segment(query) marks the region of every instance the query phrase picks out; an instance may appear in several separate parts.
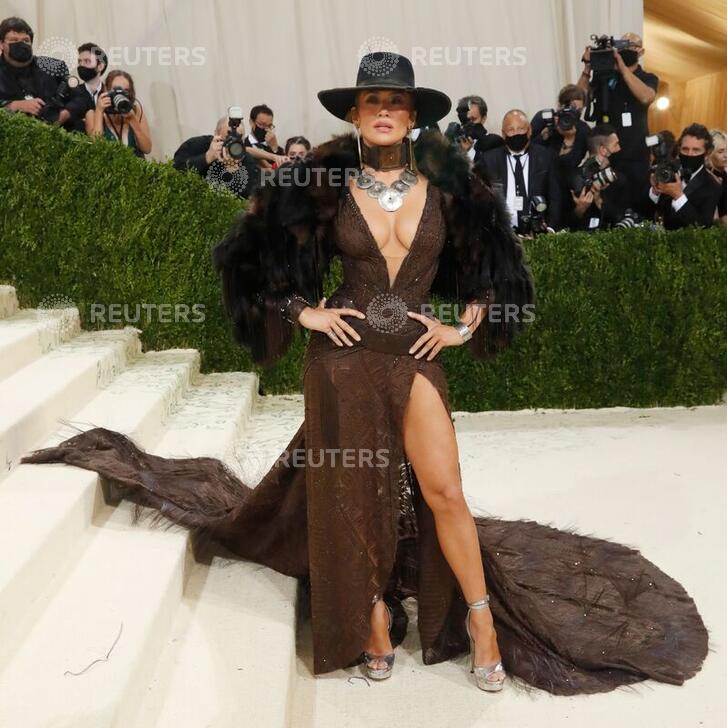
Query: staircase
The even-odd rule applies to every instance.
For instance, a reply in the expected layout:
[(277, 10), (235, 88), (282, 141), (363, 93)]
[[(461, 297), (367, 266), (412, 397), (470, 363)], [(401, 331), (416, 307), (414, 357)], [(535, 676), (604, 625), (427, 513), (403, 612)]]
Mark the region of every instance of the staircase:
[(149, 452), (168, 457), (211, 456), (224, 460), (244, 481), (254, 486), (293, 436), (303, 419), (303, 396), (258, 396), (258, 375), (242, 372), (201, 375), (198, 351), (181, 349), (142, 353), (138, 329), (82, 332), (77, 309), (21, 310), (13, 287), (0, 286), (0, 515), (4, 523), (0, 537), (0, 726), (19, 728), (111, 728), (149, 728), (258, 725), (270, 728), (289, 724), (295, 674), (297, 581), (254, 563), (217, 558), (205, 566), (192, 558), (187, 530), (174, 526), (170, 529), (131, 524), (132, 504), (106, 505), (96, 473), (65, 465), (22, 465), (17, 462), (28, 450), (53, 445), (81, 430), (102, 426), (123, 432)]

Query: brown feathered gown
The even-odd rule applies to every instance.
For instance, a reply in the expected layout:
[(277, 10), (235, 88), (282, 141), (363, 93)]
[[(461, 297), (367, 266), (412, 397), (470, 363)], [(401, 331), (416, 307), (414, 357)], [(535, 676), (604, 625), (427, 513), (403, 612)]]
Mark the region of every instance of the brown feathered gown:
[[(341, 195), (333, 230), (344, 272), (344, 282), (325, 304), (329, 307), (351, 306), (368, 313), (367, 319), (346, 318), (363, 337), (351, 347), (339, 347), (326, 335), (313, 331), (304, 358), (305, 420), (277, 461), (256, 487), (250, 489), (213, 458), (164, 459), (145, 453), (120, 433), (97, 427), (25, 458), (24, 462), (63, 462), (96, 471), (123, 496), (159, 510), (166, 517), (220, 542), (240, 556), (302, 580), (310, 597), (315, 674), (357, 665), (369, 635), (372, 604), (381, 597), (394, 608), (393, 644), (402, 643), (409, 622), (400, 600), (416, 597), (423, 664), (431, 665), (469, 651), (464, 624), (467, 604), (438, 544), (433, 517), (402, 447), (402, 418), (415, 375), (420, 372), (434, 385), (451, 417), (443, 364), (408, 354), (409, 347), (425, 331), (422, 324), (406, 316), (387, 329), (386, 311), (395, 317), (400, 300), (410, 311), (427, 302), (445, 237), (443, 194), (435, 184), (428, 185), (423, 213), (414, 239), (391, 288), (385, 261), (350, 190)], [(680, 585), (633, 548), (532, 522), (475, 517), (482, 558), (504, 667), (527, 684), (558, 694), (595, 693), (650, 678), (678, 685), (698, 671), (707, 652), (708, 635), (694, 602)], [(330, 450), (375, 453), (371, 461), (352, 467), (319, 455)], [(294, 299), (289, 313), (295, 317), (302, 307)]]

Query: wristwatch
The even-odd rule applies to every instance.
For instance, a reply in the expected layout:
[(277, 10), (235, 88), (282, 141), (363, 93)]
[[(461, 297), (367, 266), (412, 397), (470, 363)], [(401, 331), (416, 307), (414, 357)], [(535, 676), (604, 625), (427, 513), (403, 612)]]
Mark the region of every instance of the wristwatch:
[(466, 342), (472, 338), (472, 332), (467, 325), (463, 322), (459, 322), (455, 327), (460, 334), (463, 338), (464, 342)]

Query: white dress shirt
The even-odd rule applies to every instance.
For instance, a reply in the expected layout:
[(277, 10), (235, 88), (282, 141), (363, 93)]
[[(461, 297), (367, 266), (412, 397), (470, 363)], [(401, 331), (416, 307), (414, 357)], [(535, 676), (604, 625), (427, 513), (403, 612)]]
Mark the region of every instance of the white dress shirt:
[[(507, 186), (506, 203), (511, 219), (513, 227), (517, 227), (518, 223), (518, 217), (515, 203), (516, 193), (516, 188), (514, 172), (516, 163), (513, 153), (508, 150), (506, 151), (507, 177)], [(523, 174), (527, 196), (528, 184), (528, 173), (529, 153), (526, 151), (520, 155), (520, 160), (523, 170)], [(522, 200), (523, 206), (526, 200)]]

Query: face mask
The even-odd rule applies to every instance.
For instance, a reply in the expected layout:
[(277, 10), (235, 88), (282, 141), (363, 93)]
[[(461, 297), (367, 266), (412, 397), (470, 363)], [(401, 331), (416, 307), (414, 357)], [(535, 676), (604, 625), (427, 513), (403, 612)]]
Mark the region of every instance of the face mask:
[(77, 66), (77, 74), (81, 80), (85, 82), (89, 82), (97, 76), (97, 69), (83, 66)]
[(626, 66), (632, 66), (638, 62), (638, 52), (634, 50), (630, 49), (620, 49), (619, 52)]
[(527, 145), (529, 140), (526, 132), (521, 134), (517, 134), (505, 137), (505, 144), (512, 152), (521, 152)]
[(32, 45), (24, 41), (19, 41), (17, 42), (10, 43), (9, 54), (10, 58), (20, 63), (28, 63), (33, 57)]
[(684, 169), (692, 173), (696, 171), (704, 162), (705, 155), (686, 156), (680, 153), (679, 157), (681, 165)]
[(608, 155), (607, 159), (610, 164), (612, 164), (620, 159), (621, 154), (621, 150), (617, 152), (613, 152)]
[(259, 127), (255, 127), (252, 132), (257, 141), (261, 143), (265, 141), (266, 133), (267, 135), (267, 130)]

